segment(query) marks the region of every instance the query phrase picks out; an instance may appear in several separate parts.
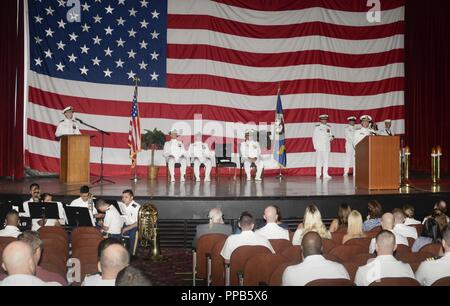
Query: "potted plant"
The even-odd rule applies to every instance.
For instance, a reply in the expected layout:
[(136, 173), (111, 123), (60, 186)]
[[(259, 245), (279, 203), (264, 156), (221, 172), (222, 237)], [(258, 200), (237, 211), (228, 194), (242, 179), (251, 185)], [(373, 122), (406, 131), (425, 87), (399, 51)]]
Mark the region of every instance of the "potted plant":
[(155, 158), (155, 150), (162, 150), (166, 141), (164, 133), (160, 130), (154, 129), (153, 131), (145, 130), (145, 134), (142, 135), (142, 148), (146, 150), (150, 150), (151, 154), (151, 162), (149, 168), (149, 173), (148, 175), (150, 180), (155, 180), (158, 176), (159, 171), (159, 167), (155, 166), (154, 160)]

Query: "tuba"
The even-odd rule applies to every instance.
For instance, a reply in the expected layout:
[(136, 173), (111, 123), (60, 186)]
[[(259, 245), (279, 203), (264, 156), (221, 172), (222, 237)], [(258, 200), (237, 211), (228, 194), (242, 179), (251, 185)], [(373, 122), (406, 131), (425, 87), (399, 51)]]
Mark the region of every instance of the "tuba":
[(155, 206), (151, 204), (143, 204), (139, 211), (138, 218), (138, 223), (139, 239), (142, 247), (146, 248), (150, 247), (150, 256), (153, 261), (160, 261), (164, 259), (161, 255), (160, 245), (159, 240), (158, 217), (158, 212)]

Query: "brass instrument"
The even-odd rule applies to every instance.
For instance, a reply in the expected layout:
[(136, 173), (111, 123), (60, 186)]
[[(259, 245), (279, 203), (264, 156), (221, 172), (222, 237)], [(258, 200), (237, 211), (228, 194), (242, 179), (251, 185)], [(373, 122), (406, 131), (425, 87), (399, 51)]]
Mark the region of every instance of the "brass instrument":
[(150, 257), (152, 261), (164, 261), (165, 259), (161, 254), (159, 237), (158, 220), (158, 210), (154, 205), (150, 204), (145, 204), (140, 207), (138, 218), (138, 231), (140, 243), (143, 248), (147, 248), (150, 247)]

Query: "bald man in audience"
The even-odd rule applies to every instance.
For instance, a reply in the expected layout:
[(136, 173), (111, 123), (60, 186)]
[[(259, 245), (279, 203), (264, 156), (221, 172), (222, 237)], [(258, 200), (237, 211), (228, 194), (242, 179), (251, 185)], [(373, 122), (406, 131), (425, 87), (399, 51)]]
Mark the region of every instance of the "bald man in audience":
[[(409, 244), (407, 238), (399, 234), (394, 231), (394, 226), (395, 222), (394, 215), (391, 213), (386, 213), (382, 216), (381, 221), (381, 225), (382, 229), (388, 231), (392, 232), (395, 236), (396, 244), (399, 245), (404, 245), (409, 246)], [(376, 249), (376, 240), (377, 239), (373, 238), (370, 244), (369, 251), (370, 255), (374, 253)]]
[(257, 234), (253, 232), (255, 224), (253, 216), (249, 212), (244, 212), (241, 216), (238, 224), (242, 232), (239, 234), (232, 235), (228, 237), (221, 251), (221, 255), (224, 259), (225, 263), (229, 263), (232, 253), (238, 248), (242, 246), (263, 246), (269, 249), (272, 253), (276, 253), (273, 248), (268, 239)]
[(410, 265), (397, 260), (393, 255), (397, 247), (395, 234), (391, 231), (383, 230), (376, 236), (376, 247), (377, 257), (364, 266), (360, 267), (357, 271), (355, 279), (356, 286), (368, 286), (374, 282), (386, 278), (415, 278), (413, 271), (410, 266)]
[(396, 234), (409, 238), (417, 239), (418, 238), (418, 234), (416, 228), (412, 226), (405, 225), (406, 217), (406, 216), (402, 209), (396, 209), (393, 211), (394, 221), (394, 225), (395, 223), (393, 230)]
[(422, 262), (417, 271), (416, 272), (416, 279), (424, 286), (429, 286), (433, 285), (436, 281), (446, 277), (450, 277), (450, 225), (447, 224), (443, 229), (442, 234), (442, 245), (445, 252), (444, 256), (440, 258), (431, 258), (426, 261)]
[(87, 276), (81, 286), (115, 286), (115, 284), (118, 273), (128, 266), (130, 262), (129, 252), (121, 245), (116, 244), (112, 244), (104, 249), (101, 253), (100, 260), (98, 264), (98, 269), (101, 274), (91, 276)]
[(35, 276), (36, 270), (36, 264), (32, 247), (27, 243), (20, 241), (15, 241), (8, 245), (3, 252), (3, 269), (9, 274), (0, 284), (0, 286), (61, 286), (57, 283), (47, 283)]
[(278, 223), (279, 217), (277, 213), (277, 208), (273, 206), (270, 206), (265, 209), (264, 214), (264, 218), (266, 221), (266, 225), (260, 229), (256, 231), (256, 235), (257, 234), (266, 238), (270, 240), (278, 240), (282, 239), (286, 240), (290, 240), (289, 235), (289, 231), (279, 226)]
[(232, 227), (224, 223), (222, 210), (218, 208), (214, 208), (210, 210), (208, 216), (209, 220), (209, 224), (201, 224), (196, 227), (196, 235), (193, 241), (193, 247), (196, 248), (198, 239), (203, 236), (207, 234), (223, 234), (229, 237), (232, 233)]
[(16, 210), (12, 210), (7, 213), (5, 223), (6, 225), (4, 229), (0, 231), (0, 237), (6, 237), (17, 238), (21, 233), (18, 227), (19, 225), (19, 214)]
[(283, 274), (282, 281), (282, 286), (304, 286), (313, 281), (324, 279), (344, 279), (351, 280), (348, 273), (344, 266), (336, 262), (330, 261), (323, 256), (322, 245), (322, 239), (318, 233), (314, 232), (309, 232), (302, 238), (302, 250), (303, 262), (297, 265), (288, 267)]

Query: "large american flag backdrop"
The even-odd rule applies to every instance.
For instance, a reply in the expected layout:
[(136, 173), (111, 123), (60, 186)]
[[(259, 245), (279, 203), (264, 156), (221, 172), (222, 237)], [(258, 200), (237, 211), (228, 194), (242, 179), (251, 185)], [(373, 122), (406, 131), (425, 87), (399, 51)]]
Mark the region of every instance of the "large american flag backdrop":
[[(128, 136), (135, 77), (140, 77), (139, 104), (142, 129), (169, 131), (174, 124), (182, 122), (185, 141), (194, 133), (194, 116), (201, 113), (205, 135), (218, 135), (217, 124), (235, 123), (239, 133), (227, 131), (225, 137), (241, 141), (245, 123), (274, 122), (278, 88), (280, 82), (286, 123), (287, 173), (293, 175), (313, 175), (315, 163), (311, 136), (319, 114), (327, 113), (337, 138), (333, 143), (330, 161), (331, 174), (342, 173), (345, 147), (344, 132), (347, 116), (369, 114), (379, 122), (390, 117), (396, 134), (404, 134), (404, 0), (381, 1), (381, 22), (368, 22), (367, 13), (371, 8), (366, 0), (142, 0), (81, 0), (77, 15), (77, 1), (49, 0), (28, 0), (29, 55), (26, 151), (26, 165), (31, 169), (46, 173), (59, 173), (59, 143), (54, 136), (56, 126), (63, 118), (60, 110), (73, 105), (78, 118), (111, 133), (105, 144), (105, 175), (129, 175), (131, 162), (129, 157)], [(82, 132), (94, 135), (91, 150), (92, 174), (98, 174), (100, 167), (101, 138), (92, 129), (83, 127)], [(143, 173), (150, 161), (150, 153), (143, 152), (138, 155), (139, 172)], [(155, 161), (164, 166), (162, 155), (159, 151)]]

